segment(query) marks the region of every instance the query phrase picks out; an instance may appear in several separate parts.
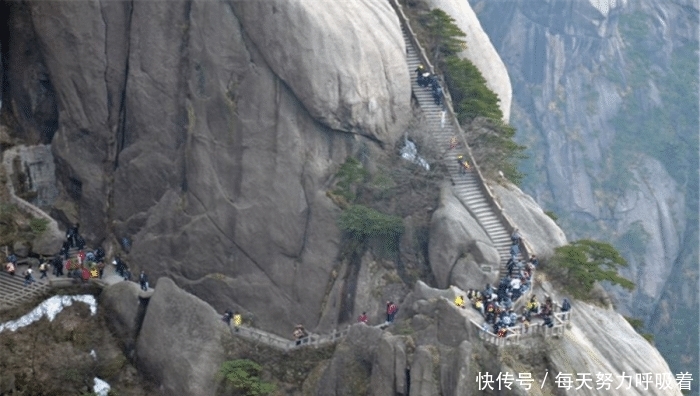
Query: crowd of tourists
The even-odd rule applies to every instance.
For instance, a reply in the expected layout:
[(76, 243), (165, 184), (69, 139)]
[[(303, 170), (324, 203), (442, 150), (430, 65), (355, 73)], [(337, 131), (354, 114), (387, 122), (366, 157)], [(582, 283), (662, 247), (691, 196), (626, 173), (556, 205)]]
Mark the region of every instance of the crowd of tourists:
[(438, 76), (426, 70), (422, 64), (415, 69), (417, 82), (419, 86), (424, 87), (430, 89), (435, 103), (437, 106), (441, 106), (444, 108), (445, 104), (444, 97), (444, 92), (442, 87), (439, 82)]
[[(543, 305), (538, 301), (536, 295), (532, 295), (526, 304), (517, 313), (515, 307), (516, 301), (532, 288), (532, 279), (539, 262), (534, 253), (527, 262), (519, 260), (522, 239), (517, 228), (511, 236), (512, 245), (510, 251), (511, 256), (507, 263), (508, 275), (502, 278), (496, 288), (489, 284), (482, 290), (468, 290), (466, 297), (462, 296), (457, 296), (454, 301), (456, 305), (464, 308), (467, 300), (471, 303), (472, 307), (479, 311), (485, 320), (482, 329), (486, 331), (491, 331), (500, 337), (505, 337), (510, 329), (522, 326), (519, 330), (523, 333), (527, 333), (531, 322), (534, 318), (541, 318), (544, 325), (550, 328), (554, 326), (553, 317), (555, 310), (554, 304), (550, 296), (546, 295)], [(568, 312), (571, 308), (570, 302), (565, 297), (561, 306), (561, 312)]]
[[(40, 279), (48, 278), (48, 272), (51, 268), (53, 277), (67, 277), (81, 280), (85, 282), (92, 278), (102, 279), (104, 275), (106, 256), (105, 250), (100, 246), (93, 250), (87, 250), (85, 239), (79, 234), (79, 223), (67, 227), (66, 238), (62, 245), (58, 254), (48, 260), (40, 257), (39, 264)], [(128, 265), (122, 260), (120, 256), (116, 255), (111, 263), (115, 266), (116, 273), (125, 280), (131, 280), (132, 275)], [(4, 271), (13, 276), (17, 273), (18, 259), (14, 253), (9, 253)], [(36, 282), (33, 271), (32, 264), (29, 264), (22, 274), (25, 280), (24, 285), (29, 286)], [(142, 290), (147, 291), (149, 286), (148, 278), (144, 271), (140, 271), (139, 282)], [(71, 249), (77, 249), (75, 256), (71, 257)]]

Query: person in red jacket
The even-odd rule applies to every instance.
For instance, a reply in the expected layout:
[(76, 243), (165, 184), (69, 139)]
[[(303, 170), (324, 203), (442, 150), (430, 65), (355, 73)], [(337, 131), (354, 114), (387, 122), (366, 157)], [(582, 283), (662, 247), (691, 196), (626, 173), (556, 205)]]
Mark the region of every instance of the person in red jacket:
[(366, 314), (366, 312), (362, 312), (362, 313), (358, 318), (358, 322), (366, 324), (368, 324), (368, 318)]
[(387, 321), (388, 323), (392, 323), (394, 321), (394, 317), (398, 309), (397, 305), (392, 302), (393, 301), (388, 301), (387, 303), (387, 307), (386, 311), (387, 315)]

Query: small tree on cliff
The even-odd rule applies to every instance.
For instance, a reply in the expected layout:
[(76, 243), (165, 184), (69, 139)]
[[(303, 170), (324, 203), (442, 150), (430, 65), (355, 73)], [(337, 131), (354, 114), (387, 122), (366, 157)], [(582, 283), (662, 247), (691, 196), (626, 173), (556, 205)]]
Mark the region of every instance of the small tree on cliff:
[(240, 394), (248, 396), (263, 396), (274, 392), (276, 388), (274, 384), (268, 383), (261, 380), (260, 375), (262, 368), (259, 364), (247, 359), (238, 359), (224, 362), (221, 366), (219, 371), (219, 375), (227, 380), (227, 385), (234, 391), (236, 395)]
[(467, 48), (466, 44), (461, 38), (467, 35), (455, 24), (455, 20), (442, 10), (437, 8), (421, 16), (420, 21), (428, 33), (428, 48), (432, 48), (433, 54), (433, 63), (440, 65), (445, 58), (455, 55)]
[(591, 293), (596, 282), (606, 281), (618, 285), (630, 291), (634, 289), (635, 284), (629, 280), (617, 274), (618, 267), (627, 267), (627, 262), (613, 246), (607, 243), (584, 239), (555, 249), (555, 254), (551, 261), (553, 270), (562, 273), (557, 278), (574, 297), (583, 300), (588, 300), (592, 298)]

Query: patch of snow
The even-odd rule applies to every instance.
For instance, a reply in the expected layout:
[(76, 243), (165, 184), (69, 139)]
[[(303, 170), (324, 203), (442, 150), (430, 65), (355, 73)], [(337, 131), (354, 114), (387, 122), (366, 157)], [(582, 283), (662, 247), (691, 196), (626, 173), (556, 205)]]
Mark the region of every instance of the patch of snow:
[(29, 313), (16, 320), (0, 324), (0, 333), (6, 330), (13, 331), (26, 326), (39, 320), (45, 315), (49, 321), (53, 321), (57, 314), (62, 311), (64, 307), (71, 306), (74, 301), (81, 302), (88, 304), (92, 315), (96, 314), (97, 308), (97, 303), (93, 295), (75, 295), (73, 296), (54, 296), (46, 300), (41, 303)]
[(108, 396), (108, 394), (111, 388), (109, 384), (106, 382), (96, 377), (95, 376), (94, 381), (93, 392), (99, 396)]

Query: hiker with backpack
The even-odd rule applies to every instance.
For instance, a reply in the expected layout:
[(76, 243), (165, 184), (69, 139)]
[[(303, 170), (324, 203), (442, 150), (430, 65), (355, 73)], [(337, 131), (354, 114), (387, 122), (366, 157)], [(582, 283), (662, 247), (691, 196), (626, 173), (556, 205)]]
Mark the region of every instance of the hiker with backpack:
[(47, 272), (48, 270), (48, 263), (44, 261), (40, 264), (39, 269), (41, 274), (40, 279), (48, 278)]

